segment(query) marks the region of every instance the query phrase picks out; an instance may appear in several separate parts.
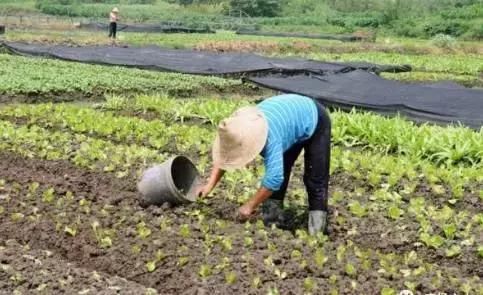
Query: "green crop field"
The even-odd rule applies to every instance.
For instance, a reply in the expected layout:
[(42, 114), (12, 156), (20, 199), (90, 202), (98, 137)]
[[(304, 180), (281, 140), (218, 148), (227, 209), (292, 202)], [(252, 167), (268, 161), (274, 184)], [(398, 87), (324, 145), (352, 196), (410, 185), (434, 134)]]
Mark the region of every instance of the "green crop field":
[[(218, 124), (236, 110), (277, 93), (235, 77), (200, 76), (18, 56), (0, 50), (0, 260), (0, 293), (11, 294), (356, 294), (483, 294), (483, 129), (476, 130), (460, 125), (440, 125), (411, 122), (401, 115), (389, 117), (359, 110), (345, 111), (330, 109), (332, 140), (329, 193), (329, 234), (308, 235), (307, 228), (307, 198), (303, 181), (303, 158), (296, 161), (285, 202), (286, 211), (294, 217), (291, 230), (265, 226), (260, 215), (241, 223), (235, 213), (256, 191), (264, 172), (261, 157), (244, 169), (228, 172), (218, 187), (207, 197), (182, 206), (144, 206), (136, 185), (145, 169), (180, 154), (189, 157), (205, 179), (212, 169), (211, 151)], [(252, 17), (264, 29), (316, 33), (328, 28), (335, 32), (353, 33), (366, 23), (381, 22), (376, 40), (348, 43), (341, 41), (240, 35), (222, 29), (213, 34), (119, 33), (119, 45), (133, 46), (156, 45), (164, 47), (227, 52), (248, 52), (273, 57), (301, 57), (324, 61), (360, 61), (381, 64), (412, 65), (413, 71), (405, 73), (381, 73), (382, 77), (409, 83), (448, 80), (470, 87), (483, 87), (482, 42), (470, 37), (471, 27), (450, 44), (441, 44), (432, 39), (412, 39), (398, 31), (411, 27), (407, 22), (396, 28), (401, 19), (387, 20), (378, 14), (349, 11), (348, 1), (319, 1), (331, 9), (327, 10), (316, 1), (289, 1), (275, 17)], [(78, 1), (0, 1), (0, 12), (12, 14), (76, 14), (93, 17), (114, 5), (118, 5), (129, 19), (150, 20), (160, 12), (165, 18), (213, 21), (226, 17), (222, 1), (169, 1)], [(109, 44), (105, 33), (52, 27), (58, 23), (43, 24), (41, 29), (29, 25), (7, 27), (4, 40), (79, 46)], [(468, 1), (441, 1), (442, 6), (427, 21), (434, 22), (444, 15), (469, 26), (480, 21), (476, 18), (461, 19), (466, 15), (480, 15), (478, 4)], [(389, 12), (383, 1), (368, 1), (377, 12)], [(305, 6), (316, 8), (304, 10), (305, 24), (296, 16)], [(411, 21), (425, 17), (411, 10)], [(315, 19), (324, 14), (320, 29)]]

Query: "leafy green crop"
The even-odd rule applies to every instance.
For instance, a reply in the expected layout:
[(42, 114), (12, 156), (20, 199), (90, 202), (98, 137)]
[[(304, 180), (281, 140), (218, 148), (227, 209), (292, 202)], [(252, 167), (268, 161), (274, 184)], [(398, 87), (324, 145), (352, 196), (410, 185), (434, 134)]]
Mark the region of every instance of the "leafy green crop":
[(190, 95), (194, 93), (205, 93), (211, 90), (218, 91), (241, 85), (241, 81), (224, 79), (215, 77), (197, 76), (173, 73), (164, 73), (118, 67), (92, 65), (39, 58), (29, 58), (4, 54), (0, 54), (0, 93), (13, 94), (30, 94), (69, 93), (80, 92), (86, 95), (101, 94), (105, 92), (120, 93), (130, 92), (143, 93), (149, 93), (157, 91), (165, 92), (174, 95)]
[(133, 145), (117, 145), (110, 142), (91, 138), (84, 135), (59, 132), (51, 132), (38, 127), (16, 127), (9, 122), (0, 121), (1, 138), (0, 145), (0, 150), (13, 152), (26, 157), (36, 157), (51, 160), (57, 160), (62, 159), (69, 160), (82, 167), (107, 171), (115, 171), (119, 172), (118, 176), (123, 176), (125, 171), (133, 167), (149, 163), (161, 162), (167, 157), (156, 151), (141, 146)]
[(439, 164), (445, 163), (450, 164), (460, 163), (474, 165), (482, 165), (483, 153), (483, 129), (478, 132), (464, 127), (444, 127), (428, 125), (417, 126), (413, 123), (399, 117), (393, 118), (387, 118), (369, 113), (352, 111), (351, 113), (335, 112), (331, 114), (334, 124), (332, 133), (334, 142), (349, 146), (360, 146), (387, 153), (396, 153), (422, 159), (426, 158)]
[(340, 54), (336, 53), (312, 53), (307, 56), (318, 60), (335, 61), (333, 60), (344, 61), (357, 61), (372, 62), (378, 64), (395, 64), (400, 65), (407, 64), (412, 66), (415, 71), (422, 72), (447, 73), (466, 75), (472, 75), (476, 76), (479, 72), (483, 71), (483, 62), (480, 56), (475, 54), (457, 55), (447, 55), (443, 54), (437, 55), (432, 54), (422, 55), (415, 55), (394, 53), (372, 52), (359, 52), (355, 53), (344, 53)]
[[(127, 117), (117, 116), (108, 112), (100, 112), (89, 108), (85, 108), (74, 105), (54, 104), (40, 104), (38, 105), (24, 105), (4, 108), (0, 110), (0, 114), (17, 118), (29, 118), (31, 123), (41, 126), (69, 130), (73, 132), (110, 139), (114, 141), (128, 144), (135, 143), (142, 145), (146, 145), (159, 150), (164, 148), (170, 141), (174, 140), (184, 149), (192, 149), (195, 144), (199, 148), (204, 146), (208, 149), (208, 144), (211, 143), (212, 133), (206, 129), (195, 126), (177, 125), (169, 126), (158, 120), (148, 121), (134, 117)], [(198, 141), (194, 141), (197, 137)]]

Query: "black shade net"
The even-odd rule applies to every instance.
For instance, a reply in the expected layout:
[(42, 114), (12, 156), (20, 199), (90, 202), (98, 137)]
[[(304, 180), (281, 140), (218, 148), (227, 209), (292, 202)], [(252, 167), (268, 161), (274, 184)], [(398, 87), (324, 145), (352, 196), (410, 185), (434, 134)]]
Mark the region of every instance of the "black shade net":
[(169, 71), (193, 74), (218, 75), (259, 73), (279, 73), (290, 74), (310, 72), (316, 74), (323, 74), (329, 72), (348, 72), (359, 69), (377, 72), (390, 72), (411, 71), (410, 66), (390, 66), (365, 63), (333, 63), (302, 59), (288, 59), (263, 57), (255, 54), (237, 53), (222, 53), (188, 50), (163, 49), (156, 46), (144, 47), (122, 47), (96, 46), (76, 47), (40, 45), (20, 43), (3, 43), (7, 49), (18, 54), (49, 57), (66, 60), (98, 64), (125, 66), (164, 71)]
[(284, 92), (303, 94), (318, 99), (327, 105), (346, 109), (359, 108), (389, 115), (400, 113), (415, 121), (445, 123), (461, 123), (476, 129), (483, 125), (483, 90), (465, 88), (457, 84), (445, 82), (430, 84), (409, 84), (383, 79), (375, 74), (382, 72), (396, 72), (411, 71), (411, 66), (378, 65), (369, 63), (338, 63), (299, 59), (268, 58), (253, 54), (235, 53), (220, 53), (185, 50), (163, 49), (155, 46), (145, 47), (119, 47), (99, 46), (77, 47), (40, 45), (8, 42), (2, 45), (11, 52), (29, 56), (40, 56), (87, 63), (133, 67), (145, 69), (207, 75), (230, 75), (235, 74), (246, 76), (248, 80), (262, 86)]
[(431, 84), (410, 84), (384, 79), (372, 73), (360, 70), (356, 70), (351, 72), (342, 74), (330, 74), (322, 76), (316, 75), (298, 75), (289, 77), (273, 76), (247, 78), (251, 81), (262, 86), (281, 91), (300, 94), (315, 98), (326, 105), (348, 110), (354, 107), (388, 115), (392, 115), (398, 113), (418, 122), (423, 122), (427, 121), (446, 124), (451, 123), (461, 123), (475, 129), (479, 129), (483, 124), (483, 90), (465, 88), (457, 84), (449, 82), (443, 82)]

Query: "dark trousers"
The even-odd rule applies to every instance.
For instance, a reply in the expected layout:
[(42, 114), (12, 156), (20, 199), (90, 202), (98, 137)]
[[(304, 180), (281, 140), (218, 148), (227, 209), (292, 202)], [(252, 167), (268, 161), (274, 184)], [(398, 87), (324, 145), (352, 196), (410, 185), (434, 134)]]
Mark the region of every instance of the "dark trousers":
[(304, 150), (304, 182), (308, 196), (309, 210), (322, 210), (327, 211), (328, 205), (328, 188), (330, 168), (331, 123), (329, 115), (323, 106), (316, 102), (318, 111), (318, 124), (311, 138), (301, 143), (294, 145), (284, 153), (284, 181), (279, 191), (274, 192), (271, 197), (272, 199), (283, 200), (286, 192), (289, 181), (292, 168), (303, 148)]
[(112, 37), (114, 39), (116, 38), (117, 28), (117, 23), (115, 22), (111, 22), (109, 25), (109, 37)]

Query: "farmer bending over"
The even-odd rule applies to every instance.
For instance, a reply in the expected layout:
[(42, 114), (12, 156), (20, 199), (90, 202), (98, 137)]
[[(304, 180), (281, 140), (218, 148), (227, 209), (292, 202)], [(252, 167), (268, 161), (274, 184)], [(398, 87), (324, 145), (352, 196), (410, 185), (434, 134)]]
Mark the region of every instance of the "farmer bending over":
[(264, 158), (265, 174), (261, 182), (261, 186), (253, 197), (238, 209), (240, 218), (245, 220), (253, 214), (259, 205), (263, 203), (262, 208), (262, 216), (266, 225), (277, 224), (283, 211), (283, 201), (289, 180), (292, 167), (303, 148), (305, 162), (304, 181), (308, 195), (309, 211), (308, 229), (310, 234), (314, 234), (318, 232), (326, 232), (327, 222), (328, 192), (330, 153), (331, 124), (329, 116), (324, 107), (310, 98), (298, 95), (288, 94), (268, 98), (256, 106), (245, 107), (238, 110), (228, 118), (222, 121), (218, 128), (218, 133), (213, 146), (213, 156), (214, 166), (207, 184), (199, 188), (199, 195), (204, 196), (208, 195), (221, 179), (226, 170), (241, 168), (251, 162), (259, 154)]
[(109, 38), (112, 38), (112, 42), (115, 43), (116, 36), (117, 32), (117, 22), (119, 18), (118, 14), (119, 12), (118, 8), (116, 7), (114, 7), (111, 12), (110, 15), (109, 34)]

